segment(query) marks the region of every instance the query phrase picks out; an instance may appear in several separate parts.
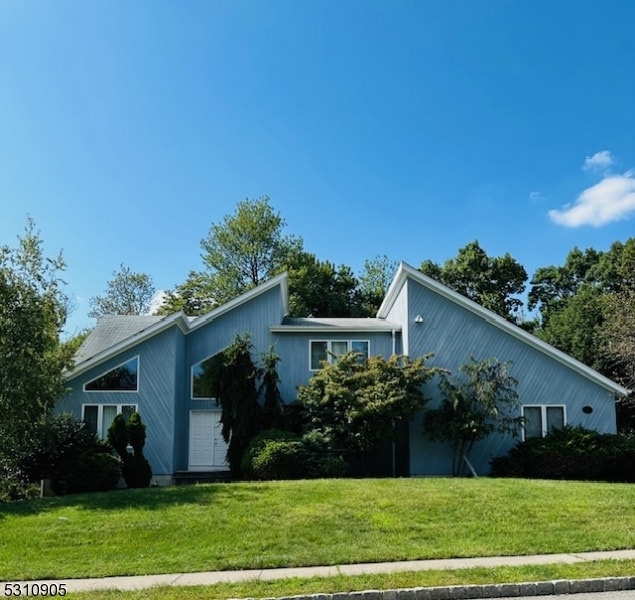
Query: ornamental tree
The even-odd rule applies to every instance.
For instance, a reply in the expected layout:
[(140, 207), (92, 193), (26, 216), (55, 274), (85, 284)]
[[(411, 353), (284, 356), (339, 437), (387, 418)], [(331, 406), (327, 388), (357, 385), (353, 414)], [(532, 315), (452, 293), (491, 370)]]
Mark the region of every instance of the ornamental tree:
[(332, 448), (361, 452), (372, 450), (378, 447), (382, 441), (392, 438), (396, 421), (409, 418), (417, 411), (423, 408), (428, 400), (421, 387), (436, 373), (437, 369), (426, 366), (425, 362), (431, 355), (412, 360), (404, 356), (393, 356), (387, 360), (378, 356), (365, 359), (354, 351), (339, 357), (335, 363), (325, 363), (306, 385), (299, 388), (298, 401), (304, 410), (308, 430), (319, 431)]
[(427, 410), (424, 416), (424, 431), (432, 440), (448, 443), (452, 450), (452, 474), (456, 476), (463, 474), (466, 461), (475, 443), (493, 433), (516, 435), (522, 422), (520, 414), (520, 404), (516, 390), (517, 381), (509, 371), (510, 363), (498, 361), (495, 357), (479, 361), (471, 356), (469, 362), (459, 367), (460, 376), (454, 378), (448, 373), (441, 373), (440, 388), (443, 397), (439, 408)]

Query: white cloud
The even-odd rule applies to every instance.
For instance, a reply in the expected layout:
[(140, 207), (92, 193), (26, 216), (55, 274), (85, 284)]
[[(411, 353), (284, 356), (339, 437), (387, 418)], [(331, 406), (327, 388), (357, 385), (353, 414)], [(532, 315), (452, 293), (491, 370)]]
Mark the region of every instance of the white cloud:
[(625, 219), (635, 213), (635, 180), (633, 171), (629, 171), (621, 175), (608, 175), (598, 183), (586, 189), (581, 193), (573, 204), (566, 205), (560, 210), (551, 210), (548, 214), (552, 221), (559, 225), (570, 227), (578, 227), (584, 225), (591, 225), (597, 227), (616, 221)]
[(586, 171), (602, 171), (607, 169), (614, 164), (614, 160), (610, 151), (604, 150), (594, 154), (594, 155), (586, 157), (583, 168)]
[(540, 200), (542, 199), (542, 195), (540, 191), (531, 191), (529, 195), (529, 199), (531, 202), (535, 202)]
[(162, 290), (159, 290), (155, 292), (150, 304), (150, 308), (147, 314), (151, 315), (155, 314), (158, 309), (162, 306), (167, 296), (166, 292)]

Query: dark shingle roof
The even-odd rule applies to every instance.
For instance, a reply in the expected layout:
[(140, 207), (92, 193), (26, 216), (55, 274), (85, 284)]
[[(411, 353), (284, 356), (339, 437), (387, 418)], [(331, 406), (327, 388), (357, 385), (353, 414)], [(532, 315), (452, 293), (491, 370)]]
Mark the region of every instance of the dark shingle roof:
[(96, 326), (80, 347), (75, 357), (75, 364), (77, 365), (89, 359), (103, 351), (136, 334), (144, 330), (165, 318), (161, 316), (133, 315), (104, 315), (99, 320)]

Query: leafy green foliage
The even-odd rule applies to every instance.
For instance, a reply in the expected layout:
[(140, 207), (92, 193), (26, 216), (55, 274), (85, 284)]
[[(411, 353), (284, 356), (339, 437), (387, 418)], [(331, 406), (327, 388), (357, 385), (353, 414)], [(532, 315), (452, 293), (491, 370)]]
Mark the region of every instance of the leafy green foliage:
[(241, 465), (243, 476), (248, 479), (262, 480), (337, 477), (343, 476), (347, 472), (348, 466), (342, 457), (329, 451), (325, 440), (319, 433), (314, 432), (301, 436), (287, 431), (275, 429), (269, 429), (263, 431), (252, 439), (243, 456)]
[(330, 317), (345, 317), (356, 316), (358, 303), (358, 282), (350, 268), (345, 265), (335, 266), (332, 262), (318, 260), (314, 255), (303, 251), (291, 252), (283, 265), (283, 269), (289, 273), (289, 302), (291, 314), (299, 316)]
[(0, 458), (2, 472), (0, 478), (15, 477), (22, 456), (28, 454), (30, 446), (36, 441), (40, 420), (49, 413), (64, 390), (63, 370), (71, 364), (71, 351), (60, 344), (59, 334), (65, 322), (68, 302), (62, 290), (63, 283), (58, 274), (66, 267), (61, 256), (51, 259), (44, 256), (41, 239), (32, 220), (28, 220), (24, 236), (18, 238), (18, 248), (0, 247)]
[(386, 255), (378, 256), (371, 260), (365, 260), (363, 270), (359, 277), (358, 293), (360, 305), (357, 316), (375, 316), (379, 309), (383, 301), (392, 280), (398, 267), (398, 262), (390, 259)]
[[(146, 436), (146, 428), (138, 412), (132, 412), (127, 423), (122, 413), (117, 414), (108, 430), (108, 441), (122, 459), (122, 474), (127, 485), (132, 488), (148, 487), (152, 478), (151, 468), (143, 453)], [(128, 445), (132, 446), (132, 454), (128, 449)]]
[(489, 257), (476, 240), (459, 249), (456, 258), (449, 259), (441, 266), (426, 259), (419, 268), (423, 273), (437, 280), (465, 296), (515, 323), (523, 302), (516, 296), (524, 291), (527, 274), (523, 266), (507, 253), (500, 257)]
[(492, 460), (492, 472), (493, 476), (550, 479), (587, 480), (597, 480), (617, 482), (635, 482), (635, 436), (631, 435), (604, 434), (578, 426), (576, 427), (567, 426), (561, 429), (555, 429), (543, 438), (531, 438), (514, 446), (507, 455)]
[(301, 248), (301, 240), (281, 234), (286, 222), (273, 208), (267, 196), (256, 199), (246, 199), (238, 203), (234, 214), (225, 216), (222, 222), (212, 224), (208, 234), (201, 242), (202, 258), (205, 268), (202, 272), (191, 271), (185, 283), (168, 294), (162, 313), (183, 310), (188, 314), (201, 314), (238, 296), (280, 272), (285, 260), (293, 250)]
[(105, 295), (92, 297), (89, 301), (91, 309), (87, 316), (97, 319), (106, 314), (125, 315), (140, 315), (148, 313), (155, 290), (151, 277), (147, 274), (134, 272), (123, 264), (121, 264), (119, 272), (114, 272), (111, 280), (107, 282), (107, 289)]
[(232, 345), (218, 355), (218, 365), (223, 367), (217, 369), (214, 381), (214, 394), (221, 406), (222, 435), (228, 445), (227, 458), (233, 480), (241, 478), (241, 459), (249, 443), (262, 429), (262, 408), (258, 403), (258, 392), (257, 383), (260, 371), (252, 361), (253, 346), (248, 335), (237, 335)]
[(478, 361), (470, 356), (469, 362), (461, 366), (459, 370), (462, 376), (458, 378), (442, 373), (440, 381), (442, 399), (439, 407), (427, 410), (424, 416), (424, 432), (433, 440), (446, 442), (451, 446), (453, 453), (452, 471), (455, 476), (464, 472), (464, 457), (468, 457), (475, 443), (495, 432), (514, 435), (519, 429), (523, 418), (518, 416), (520, 406), (516, 390), (517, 381), (509, 373), (509, 363), (501, 362), (494, 358)]
[(259, 393), (263, 395), (263, 427), (265, 430), (278, 427), (282, 424), (284, 408), (284, 404), (280, 393), (279, 386), (280, 380), (277, 371), (277, 365), (280, 359), (271, 346), (269, 351), (261, 356), (263, 366), (260, 371), (262, 378)]
[[(19, 480), (22, 484), (22, 489), (27, 489), (28, 482), (37, 482), (41, 479), (50, 479), (52, 490), (59, 494), (74, 493), (88, 491), (104, 491), (114, 488), (119, 478), (121, 470), (120, 461), (111, 455), (111, 448), (86, 429), (84, 424), (71, 414), (48, 415), (39, 421), (28, 449), (20, 457), (18, 465)], [(18, 499), (20, 495), (15, 493), (20, 488), (16, 488), (13, 494), (7, 494), (8, 499)]]
[(298, 400), (304, 410), (309, 430), (318, 430), (325, 438), (331, 447), (359, 451), (366, 451), (377, 447), (381, 441), (393, 436), (395, 420), (408, 419), (427, 402), (422, 390), (422, 384), (432, 377), (436, 371), (424, 364), (430, 355), (413, 360), (406, 357), (394, 356), (389, 359), (374, 356), (364, 360), (357, 353), (349, 352), (332, 364), (326, 363), (310, 380), (307, 385), (299, 387)]

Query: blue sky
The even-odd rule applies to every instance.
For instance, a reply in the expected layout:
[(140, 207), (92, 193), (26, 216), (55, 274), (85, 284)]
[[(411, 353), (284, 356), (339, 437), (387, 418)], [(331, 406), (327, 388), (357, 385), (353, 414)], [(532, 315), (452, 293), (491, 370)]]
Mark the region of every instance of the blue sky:
[(475, 238), (490, 255), (511, 254), (532, 274), (540, 265), (561, 264), (572, 247), (604, 249), (633, 235), (635, 212), (635, 3), (630, 1), (392, 0), (261, 0), (33, 2), (2, 0), (0, 8), (0, 244), (14, 245), (29, 215), (35, 220), (50, 255), (62, 250), (69, 266), (64, 277), (76, 307), (68, 323), (69, 334), (95, 322), (87, 317), (89, 297), (101, 294), (120, 264), (151, 275), (158, 290), (182, 283), (191, 269), (201, 269), (199, 240), (242, 199), (267, 195), (287, 222), (287, 232), (304, 238), (305, 248), (322, 258), (360, 270), (366, 258), (383, 255), (418, 266), (424, 258), (442, 262)]

